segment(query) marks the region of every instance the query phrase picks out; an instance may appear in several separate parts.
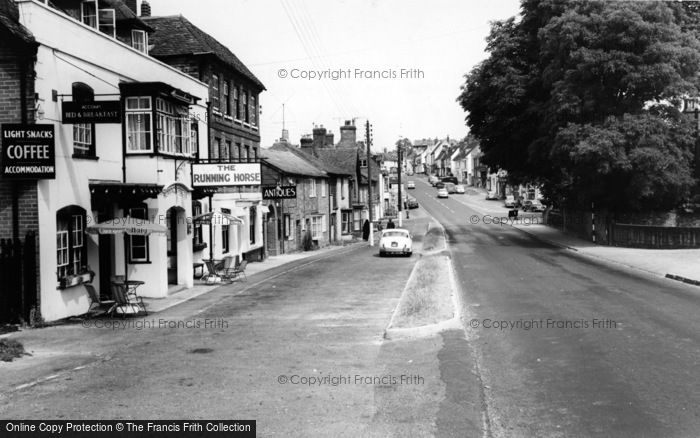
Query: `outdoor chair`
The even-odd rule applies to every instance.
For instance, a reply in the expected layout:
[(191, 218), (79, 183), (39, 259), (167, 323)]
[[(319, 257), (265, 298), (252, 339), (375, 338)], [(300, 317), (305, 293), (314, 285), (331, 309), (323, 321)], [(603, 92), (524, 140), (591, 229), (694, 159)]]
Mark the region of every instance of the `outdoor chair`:
[(229, 281), (233, 281), (237, 278), (243, 278), (247, 282), (247, 276), (246, 278), (245, 270), (247, 266), (247, 260), (243, 260), (242, 262), (233, 268), (229, 269), (227, 273), (227, 277)]
[(223, 260), (216, 273), (223, 279), (227, 281), (232, 281), (231, 276), (233, 269), (234, 262), (235, 260), (233, 256), (226, 256)]
[(92, 284), (88, 283), (84, 283), (84, 288), (85, 286), (87, 292), (90, 299), (90, 305), (89, 303), (88, 314), (93, 310), (93, 306), (97, 303), (97, 309), (101, 310), (105, 307), (108, 308), (114, 305), (115, 301), (109, 300), (104, 301), (100, 299), (100, 297), (95, 288)]
[(117, 279), (117, 282), (112, 282), (111, 286), (114, 299), (114, 303), (108, 312), (113, 317), (115, 313), (121, 313), (124, 318), (128, 314), (136, 314), (142, 311), (147, 315), (148, 313), (142, 298), (137, 295), (134, 291), (129, 291), (129, 287), (124, 284), (119, 284)]

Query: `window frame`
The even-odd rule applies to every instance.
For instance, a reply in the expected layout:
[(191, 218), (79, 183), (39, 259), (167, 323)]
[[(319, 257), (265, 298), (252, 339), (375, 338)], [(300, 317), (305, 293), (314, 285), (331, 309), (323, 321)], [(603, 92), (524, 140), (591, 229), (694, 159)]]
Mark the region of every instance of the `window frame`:
[[(127, 154), (151, 154), (155, 152), (154, 141), (153, 105), (152, 96), (127, 96), (125, 99), (125, 132), (126, 150)], [(133, 131), (139, 133), (139, 139), (142, 133), (146, 134), (145, 140), (149, 147), (146, 149), (141, 148), (137, 149), (132, 148), (131, 144), (130, 125), (129, 121), (132, 116), (142, 116), (147, 117), (148, 121), (145, 131)], [(135, 99), (139, 108), (129, 109), (129, 102)], [(142, 99), (148, 100), (148, 108), (141, 108)]]
[(315, 178), (309, 178), (308, 182), (309, 188), (309, 198), (313, 198), (317, 197), (317, 193), (316, 180)]
[(223, 83), (223, 101), (224, 99), (223, 111), (224, 115), (229, 116), (231, 116), (231, 112), (230, 91), (230, 84), (228, 80), (224, 80)]
[(219, 94), (220, 84), (220, 79), (218, 74), (212, 72), (211, 81), (211, 85), (212, 93), (211, 91), (212, 107), (213, 111), (218, 112), (220, 111), (220, 98)]
[[(106, 8), (102, 9), (98, 8), (97, 10), (98, 24), (98, 30), (112, 38), (116, 38), (116, 10), (112, 8)], [(107, 24), (103, 24), (102, 19), (102, 14), (107, 14), (107, 16), (111, 15), (111, 23)], [(111, 27), (111, 33), (105, 30)]]
[(73, 205), (59, 209), (56, 213), (56, 234), (57, 238), (56, 245), (56, 276), (58, 282), (71, 275), (79, 275), (87, 272), (87, 243), (85, 235), (85, 229), (87, 213), (85, 209), (79, 206)]
[[(92, 158), (96, 156), (95, 145), (95, 123), (82, 123), (73, 125), (73, 157), (85, 157)], [(89, 138), (88, 141), (81, 141), (80, 139), (76, 139), (76, 135), (80, 133), (83, 128), (85, 133), (89, 134)]]
[(256, 245), (256, 239), (255, 235), (257, 230), (256, 224), (257, 220), (257, 210), (256, 206), (251, 206), (249, 209), (249, 245)]
[(159, 153), (167, 155), (182, 156), (188, 157), (192, 156), (190, 141), (191, 136), (190, 132), (191, 126), (188, 111), (184, 106), (175, 104), (161, 97), (157, 97), (155, 109), (156, 113), (157, 149)]
[[(149, 236), (135, 236), (127, 235), (127, 241), (128, 249), (127, 253), (128, 257), (127, 264), (139, 264), (150, 263), (150, 241)], [(148, 220), (148, 209), (146, 204), (141, 204), (143, 205), (134, 206), (127, 209), (127, 215), (132, 218)], [(144, 248), (144, 257), (134, 257), (133, 252), (134, 248)], [(137, 212), (142, 210), (143, 214)], [(139, 242), (139, 244), (135, 244), (135, 242)]]
[[(145, 30), (133, 29), (131, 31), (131, 47), (138, 51), (148, 55), (148, 34)], [(142, 37), (138, 43), (136, 42), (138, 41), (135, 35), (142, 35)], [(141, 44), (143, 44), (143, 48), (138, 48)]]
[(325, 215), (315, 215), (311, 217), (310, 229), (312, 240), (322, 240), (324, 236), (325, 219), (324, 218)]
[[(98, 20), (98, 4), (97, 0), (85, 0), (81, 2), (80, 8), (81, 18), (80, 22), (94, 29), (99, 29)], [(85, 6), (90, 4), (94, 5), (94, 15), (86, 15), (85, 10)], [(90, 21), (90, 17), (92, 17), (92, 22)]]

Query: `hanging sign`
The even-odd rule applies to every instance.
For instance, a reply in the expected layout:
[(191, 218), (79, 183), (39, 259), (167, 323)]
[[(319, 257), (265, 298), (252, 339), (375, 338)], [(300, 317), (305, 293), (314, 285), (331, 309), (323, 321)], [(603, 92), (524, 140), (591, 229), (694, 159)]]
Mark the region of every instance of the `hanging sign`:
[(55, 137), (53, 124), (35, 124), (31, 125), (15, 124), (3, 124), (0, 130), (0, 138), (2, 158), (0, 158), (1, 167), (0, 174), (4, 179), (55, 179)]
[(79, 102), (62, 102), (62, 124), (71, 124), (94, 123), (98, 124), (113, 123), (121, 123), (121, 106), (120, 101), (101, 101)]
[(215, 164), (192, 164), (192, 187), (217, 186), (228, 186), (257, 185), (261, 185), (261, 168), (260, 163), (217, 163)]

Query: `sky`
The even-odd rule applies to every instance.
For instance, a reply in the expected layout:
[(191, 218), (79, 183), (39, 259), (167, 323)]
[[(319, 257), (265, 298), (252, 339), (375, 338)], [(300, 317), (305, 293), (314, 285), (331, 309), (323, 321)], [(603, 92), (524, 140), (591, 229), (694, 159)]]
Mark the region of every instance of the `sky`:
[(519, 0), (241, 0), (149, 0), (153, 16), (181, 15), (228, 47), (262, 82), (267, 89), (261, 95), (261, 147), (270, 147), (281, 135), (283, 125), (289, 132), (291, 142), (297, 144), (302, 135), (311, 134), (313, 127), (321, 125), (333, 133), (337, 142), (340, 136), (339, 127), (347, 120), (356, 120), (358, 138), (365, 135), (364, 124), (368, 119), (372, 125), (374, 151), (392, 149), (399, 138), (462, 138), (468, 133), (464, 112), (456, 101), (466, 73), (485, 58), (485, 41), (492, 21), (506, 19), (519, 13)]

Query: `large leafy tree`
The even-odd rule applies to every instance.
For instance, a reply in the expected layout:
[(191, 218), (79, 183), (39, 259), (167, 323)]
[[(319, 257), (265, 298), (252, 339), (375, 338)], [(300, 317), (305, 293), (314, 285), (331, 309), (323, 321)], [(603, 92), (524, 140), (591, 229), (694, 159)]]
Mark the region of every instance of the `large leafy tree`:
[(521, 20), (511, 19), (493, 24), (487, 47), (490, 56), (467, 75), (458, 100), (467, 113), (467, 123), (472, 133), (479, 138), (487, 163), (508, 170), (516, 179), (543, 180), (549, 193), (572, 204), (587, 205), (591, 202), (614, 209), (671, 208), (687, 195), (694, 182), (692, 172), (694, 128), (678, 111), (680, 97), (696, 94), (700, 67), (700, 44), (695, 30), (697, 16), (689, 6), (676, 2), (619, 2), (555, 0), (523, 0)]

